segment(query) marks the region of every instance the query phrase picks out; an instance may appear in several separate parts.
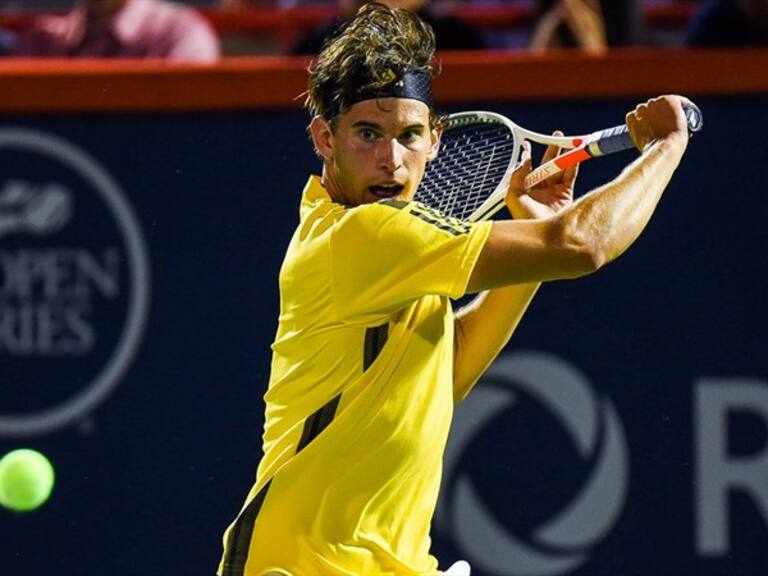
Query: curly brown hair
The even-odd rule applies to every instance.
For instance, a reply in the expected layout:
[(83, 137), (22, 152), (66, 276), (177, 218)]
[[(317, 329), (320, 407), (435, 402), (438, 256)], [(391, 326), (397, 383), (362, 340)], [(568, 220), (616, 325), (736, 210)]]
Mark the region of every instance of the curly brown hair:
[[(313, 116), (319, 115), (331, 121), (340, 113), (350, 108), (357, 93), (379, 90), (393, 81), (393, 73), (398, 76), (407, 70), (422, 72), (434, 77), (439, 71), (434, 61), (435, 40), (432, 28), (413, 13), (403, 9), (391, 9), (383, 4), (372, 2), (361, 7), (356, 16), (338, 35), (327, 42), (315, 61), (309, 66), (309, 84), (305, 105)], [(440, 116), (430, 108), (430, 119), (433, 126), (438, 126)]]

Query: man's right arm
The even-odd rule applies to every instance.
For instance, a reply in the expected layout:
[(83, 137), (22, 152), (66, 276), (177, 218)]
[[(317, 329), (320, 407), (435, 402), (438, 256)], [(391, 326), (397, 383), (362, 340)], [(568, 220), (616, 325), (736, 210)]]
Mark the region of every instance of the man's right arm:
[(613, 181), (594, 190), (554, 217), (544, 220), (496, 221), (473, 270), (467, 290), (474, 292), (514, 284), (557, 279), (573, 278), (591, 273), (620, 255), (632, 244), (646, 226), (686, 148), (688, 137), (686, 120), (682, 108), (682, 98), (665, 95), (640, 106), (627, 115), (627, 124), (638, 148), (642, 150), (641, 156), (631, 164)]

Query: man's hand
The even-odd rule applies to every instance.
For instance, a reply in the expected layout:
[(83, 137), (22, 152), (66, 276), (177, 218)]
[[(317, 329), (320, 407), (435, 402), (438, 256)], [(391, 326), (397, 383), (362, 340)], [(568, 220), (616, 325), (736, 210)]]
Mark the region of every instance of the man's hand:
[[(578, 173), (578, 166), (554, 175), (529, 190), (524, 189), (524, 178), (532, 171), (532, 162), (530, 156), (530, 144), (526, 141), (523, 146), (522, 160), (517, 169), (513, 172), (505, 202), (514, 219), (542, 219), (551, 217), (573, 203), (573, 198), (575, 181)], [(561, 152), (557, 146), (549, 146), (541, 159), (542, 164), (554, 158)], [(554, 136), (562, 136), (562, 132), (556, 131)]]
[(682, 105), (691, 102), (682, 96), (667, 95), (657, 97), (637, 106), (634, 110), (626, 115), (626, 122), (633, 140), (637, 148), (642, 151), (649, 145), (659, 140), (678, 139), (686, 146), (689, 138), (688, 127)]

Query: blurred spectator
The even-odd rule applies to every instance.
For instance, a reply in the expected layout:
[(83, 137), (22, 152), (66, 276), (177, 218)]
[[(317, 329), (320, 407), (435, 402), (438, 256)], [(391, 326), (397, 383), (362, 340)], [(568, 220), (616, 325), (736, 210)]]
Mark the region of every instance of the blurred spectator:
[[(275, 6), (282, 7), (293, 7), (297, 2), (293, 1), (287, 4), (285, 4), (279, 0), (219, 0), (218, 5), (221, 9), (227, 9), (234, 10), (258, 7), (271, 7)], [(324, 3), (329, 1), (327, 0), (323, 0)]]
[(6, 56), (10, 54), (13, 50), (15, 46), (17, 37), (16, 34), (10, 31), (0, 27), (0, 56)]
[[(432, 27), (435, 34), (437, 50), (471, 50), (482, 49), (486, 46), (481, 33), (469, 24), (452, 16), (441, 13), (438, 8), (430, 4), (430, 0), (377, 0), (393, 8), (402, 8), (416, 13), (427, 23)], [(341, 31), (346, 23), (353, 18), (359, 8), (366, 3), (366, 0), (338, 0), (338, 17), (322, 24), (301, 37), (295, 45), (289, 51), (294, 54), (317, 54), (326, 39), (333, 37)]]
[(538, 15), (530, 45), (530, 49), (539, 50), (562, 47), (569, 48), (578, 48), (594, 53), (602, 53), (610, 46), (634, 45), (643, 42), (643, 30), (644, 26), (641, 2), (637, 0), (539, 0), (538, 5)]
[(607, 47), (605, 28), (601, 7), (597, 0), (544, 0), (539, 3), (539, 14), (530, 44), (531, 50), (543, 50), (562, 47), (577, 47), (590, 52), (596, 53), (603, 52)]
[(609, 47), (628, 46), (648, 43), (648, 38), (642, 0), (600, 0), (605, 26), (606, 38)]
[(210, 62), (218, 59), (220, 53), (218, 39), (207, 21), (193, 9), (163, 0), (80, 0), (69, 14), (61, 16), (46, 15), (38, 17), (32, 27), (20, 34), (14, 52), (18, 56), (51, 57), (159, 58), (182, 61)]
[(702, 5), (693, 16), (686, 37), (686, 44), (693, 46), (731, 46), (768, 45), (768, 0), (710, 0)]
[(71, 9), (73, 4), (73, 0), (2, 0), (0, 3), (0, 10), (11, 12), (62, 12)]

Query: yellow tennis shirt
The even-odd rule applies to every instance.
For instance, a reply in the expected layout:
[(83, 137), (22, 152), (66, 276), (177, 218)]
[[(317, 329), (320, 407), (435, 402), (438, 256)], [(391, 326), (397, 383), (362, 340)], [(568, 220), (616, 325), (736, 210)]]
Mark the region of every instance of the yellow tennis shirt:
[(281, 309), (267, 392), (263, 452), (255, 483), (238, 518), (226, 531), (219, 574), (257, 576), (273, 571), (294, 576), (345, 575), (435, 575), (438, 561), (430, 555), (429, 529), (439, 491), (443, 454), (453, 411), (454, 319), (449, 299), (463, 296), (475, 262), (490, 231), (491, 222), (472, 224), (449, 218), (417, 202), (386, 201), (349, 208), (333, 202), (317, 177), (311, 177), (303, 193), (299, 225), (292, 238), (280, 274)]

